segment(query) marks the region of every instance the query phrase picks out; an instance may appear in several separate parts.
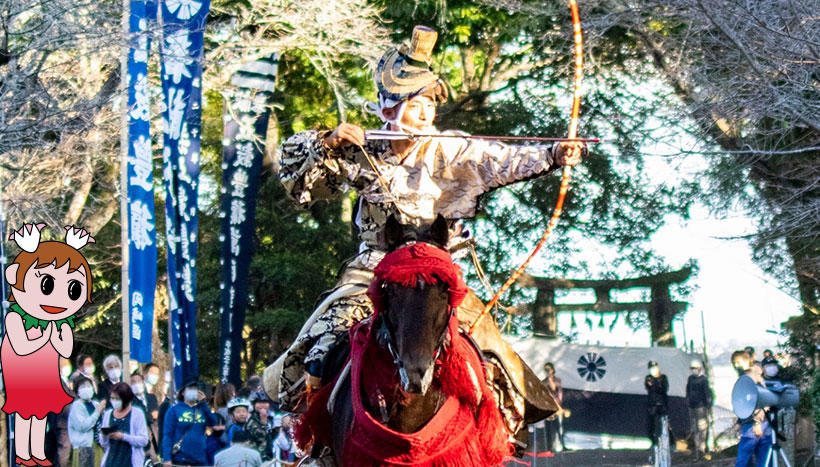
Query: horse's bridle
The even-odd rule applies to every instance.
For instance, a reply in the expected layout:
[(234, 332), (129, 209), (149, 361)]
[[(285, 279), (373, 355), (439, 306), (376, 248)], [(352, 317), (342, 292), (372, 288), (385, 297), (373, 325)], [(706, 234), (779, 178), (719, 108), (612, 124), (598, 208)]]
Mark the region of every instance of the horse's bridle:
[[(393, 344), (392, 331), (387, 324), (387, 320), (383, 317), (380, 317), (380, 321), (376, 336), (378, 341), (383, 348), (387, 349), (393, 359), (394, 363), (397, 367), (402, 387), (406, 387), (409, 380), (404, 364), (395, 348)], [(449, 329), (449, 323), (453, 318), (457, 307), (448, 305), (448, 315), (447, 324), (439, 338), (433, 359), (434, 363), (438, 358), (446, 343)]]

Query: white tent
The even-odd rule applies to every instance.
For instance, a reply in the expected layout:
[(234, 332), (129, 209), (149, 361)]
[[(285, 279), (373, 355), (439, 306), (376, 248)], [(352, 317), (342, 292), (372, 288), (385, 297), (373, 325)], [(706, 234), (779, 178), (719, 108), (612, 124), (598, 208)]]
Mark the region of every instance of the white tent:
[(647, 364), (650, 360), (658, 362), (661, 372), (666, 374), (669, 381), (669, 397), (685, 397), (685, 388), (692, 360), (697, 359), (702, 362), (702, 356), (698, 354), (689, 354), (677, 348), (663, 347), (640, 348), (632, 347), (616, 347), (570, 344), (557, 340), (538, 337), (528, 338), (507, 338), (508, 342), (535, 371), (541, 377), (546, 376), (543, 367), (546, 362), (552, 362), (555, 367), (557, 376), (561, 378), (564, 388), (585, 391), (645, 395), (644, 378), (648, 373)]
[(507, 338), (512, 346), (540, 377), (546, 376), (543, 367), (546, 362), (552, 362), (562, 382), (564, 399), (562, 404), (574, 414), (564, 422), (568, 431), (636, 436), (647, 436), (646, 391), (643, 381), (648, 373), (647, 364), (650, 360), (658, 362), (661, 372), (667, 376), (669, 383), (668, 389), (670, 421), (674, 432), (682, 435), (687, 431), (688, 417), (685, 401), (685, 392), (692, 359), (701, 359), (701, 355), (687, 353), (675, 348), (663, 347), (641, 348), (568, 344), (558, 340), (539, 337)]

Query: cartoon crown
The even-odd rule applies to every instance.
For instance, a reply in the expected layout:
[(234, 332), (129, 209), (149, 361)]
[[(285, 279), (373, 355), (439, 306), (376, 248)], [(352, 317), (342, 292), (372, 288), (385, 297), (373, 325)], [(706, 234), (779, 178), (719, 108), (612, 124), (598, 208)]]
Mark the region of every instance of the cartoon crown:
[(40, 239), (40, 232), (45, 226), (45, 224), (41, 223), (39, 224), (24, 224), (18, 231), (14, 231), (9, 235), (9, 240), (14, 240), (21, 249), (30, 253), (34, 252), (38, 247)]
[(65, 242), (71, 246), (78, 250), (80, 249), (89, 243), (94, 243), (95, 240), (85, 229), (77, 228), (73, 226), (65, 226), (66, 231)]

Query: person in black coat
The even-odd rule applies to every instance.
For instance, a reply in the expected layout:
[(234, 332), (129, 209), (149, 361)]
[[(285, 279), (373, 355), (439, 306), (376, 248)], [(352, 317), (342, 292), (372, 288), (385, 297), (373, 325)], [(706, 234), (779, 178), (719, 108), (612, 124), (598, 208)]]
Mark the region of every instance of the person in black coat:
[(686, 400), (688, 408), (690, 427), (690, 432), (693, 438), (694, 450), (696, 455), (696, 459), (707, 458), (706, 447), (706, 442), (708, 426), (708, 412), (712, 404), (713, 397), (708, 381), (702, 370), (702, 366), (700, 360), (693, 360), (690, 366), (692, 374), (688, 377), (686, 389)]
[[(669, 386), (667, 376), (661, 373), (657, 362), (649, 361), (648, 364), (649, 373), (645, 378), (645, 387), (647, 391), (647, 411), (648, 417), (647, 430), (648, 436), (651, 440), (654, 447), (657, 443), (661, 428), (661, 417), (668, 415), (668, 388)], [(670, 431), (670, 441), (671, 439), (671, 429)]]

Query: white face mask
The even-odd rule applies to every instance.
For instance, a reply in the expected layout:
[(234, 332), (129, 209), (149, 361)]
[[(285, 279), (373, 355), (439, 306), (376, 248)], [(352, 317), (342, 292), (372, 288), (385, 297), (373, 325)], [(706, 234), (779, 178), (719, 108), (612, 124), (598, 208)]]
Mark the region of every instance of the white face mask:
[(199, 392), (197, 389), (193, 388), (191, 389), (185, 389), (183, 394), (186, 401), (193, 402), (197, 401)]
[(771, 364), (764, 366), (764, 373), (766, 377), (771, 378), (777, 375), (778, 371), (778, 367), (775, 365)]
[(136, 394), (141, 395), (145, 390), (145, 386), (142, 382), (138, 382), (131, 385), (132, 391)]
[(95, 366), (93, 364), (89, 366), (87, 366), (83, 369), (83, 373), (88, 376), (94, 375), (93, 374), (95, 370)]
[(692, 368), (694, 369), (691, 369), (692, 374), (696, 376), (699, 375), (700, 371), (700, 370), (696, 368)]
[(78, 390), (78, 396), (83, 400), (90, 400), (93, 396), (94, 392), (93, 388), (89, 385), (81, 386)]
[(156, 374), (149, 373), (146, 377), (146, 382), (150, 385), (156, 385), (159, 380), (159, 376)]
[(121, 368), (112, 368), (107, 370), (107, 374), (112, 381), (119, 381), (120, 378), (122, 374), (122, 372)]
[(111, 405), (114, 410), (121, 410), (122, 408), (122, 400), (116, 399), (111, 399)]

